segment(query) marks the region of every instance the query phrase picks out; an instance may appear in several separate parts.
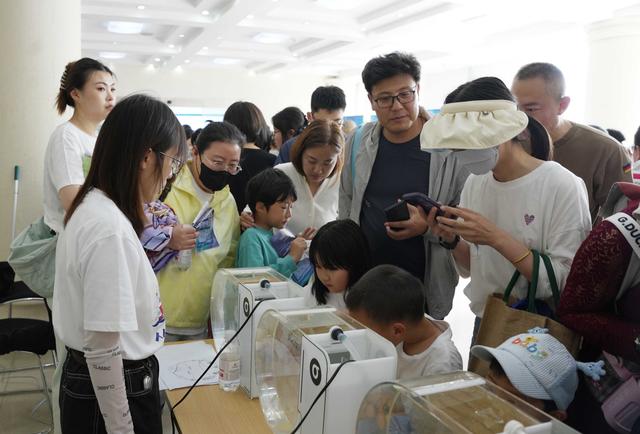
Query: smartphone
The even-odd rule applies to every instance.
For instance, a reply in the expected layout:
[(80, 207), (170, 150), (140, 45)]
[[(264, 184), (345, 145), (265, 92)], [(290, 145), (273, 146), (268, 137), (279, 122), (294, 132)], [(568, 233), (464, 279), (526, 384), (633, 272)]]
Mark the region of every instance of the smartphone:
[(436, 216), (443, 216), (444, 212), (440, 209), (442, 205), (438, 202), (430, 198), (426, 195), (422, 193), (414, 192), (416, 193), (408, 193), (403, 195), (402, 198), (405, 201), (415, 206), (421, 206), (428, 215), (432, 208), (437, 208)]
[(402, 200), (384, 209), (386, 217), (386, 221), (392, 222), (409, 220), (410, 216), (407, 204), (407, 201)]

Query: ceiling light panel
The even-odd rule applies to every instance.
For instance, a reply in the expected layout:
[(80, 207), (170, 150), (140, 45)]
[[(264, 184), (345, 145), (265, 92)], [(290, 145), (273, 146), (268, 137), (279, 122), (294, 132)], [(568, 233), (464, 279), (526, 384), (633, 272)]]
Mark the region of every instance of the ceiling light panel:
[(353, 10), (365, 4), (366, 0), (314, 0), (314, 3), (318, 6), (322, 8), (333, 10), (343, 10), (341, 11)]
[(212, 61), (213, 64), (220, 65), (235, 65), (241, 62), (241, 60), (239, 59), (234, 58), (218, 57), (219, 58), (214, 58)]
[(143, 23), (123, 21), (108, 21), (107, 24), (107, 29), (109, 32), (121, 34), (140, 34), (144, 27)]
[(127, 54), (120, 52), (100, 52), (98, 56), (105, 59), (114, 60), (121, 59), (127, 56), (125, 55)]
[(278, 33), (262, 32), (253, 36), (252, 39), (257, 42), (264, 44), (281, 44), (289, 41), (289, 36), (284, 34)]

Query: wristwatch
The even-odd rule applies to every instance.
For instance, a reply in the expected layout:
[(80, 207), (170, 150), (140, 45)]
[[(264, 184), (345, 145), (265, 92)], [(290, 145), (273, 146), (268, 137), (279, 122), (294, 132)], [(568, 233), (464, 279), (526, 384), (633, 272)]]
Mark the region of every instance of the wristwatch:
[(447, 242), (440, 237), (439, 238), (439, 245), (444, 248), (448, 250), (454, 250), (460, 240), (460, 238), (457, 234), (452, 242)]

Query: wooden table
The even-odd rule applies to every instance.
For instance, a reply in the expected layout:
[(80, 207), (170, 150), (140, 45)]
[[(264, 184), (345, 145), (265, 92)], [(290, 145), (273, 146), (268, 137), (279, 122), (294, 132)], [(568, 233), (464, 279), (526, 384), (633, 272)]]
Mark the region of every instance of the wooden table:
[[(258, 398), (250, 400), (245, 392), (239, 388), (236, 392), (223, 392), (218, 385), (205, 385), (194, 388), (187, 398), (176, 408), (175, 415), (179, 426), (183, 434), (217, 433), (224, 434), (272, 434), (264, 418)], [(167, 390), (168, 405), (172, 405), (179, 401), (188, 389)]]

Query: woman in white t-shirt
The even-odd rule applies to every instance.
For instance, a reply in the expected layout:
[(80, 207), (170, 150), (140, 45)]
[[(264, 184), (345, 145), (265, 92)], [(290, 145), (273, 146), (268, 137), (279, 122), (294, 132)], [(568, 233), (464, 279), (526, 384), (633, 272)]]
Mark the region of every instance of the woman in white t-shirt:
[[(442, 207), (443, 211), (457, 218), (438, 217), (434, 221), (436, 209), (432, 209), (428, 217), (431, 230), (442, 238), (441, 244), (452, 251), (457, 269), (463, 277), (471, 277), (464, 292), (471, 301), (470, 308), (477, 317), (474, 338), (485, 307), (487, 296), (504, 290), (516, 268), (529, 282), (532, 278), (533, 266), (532, 248), (550, 257), (560, 290), (564, 285), (575, 253), (591, 228), (586, 188), (583, 181), (557, 163), (550, 161), (551, 149), (550, 137), (542, 125), (516, 108), (513, 97), (502, 81), (493, 77), (485, 77), (470, 82), (458, 88), (450, 98), (454, 104), (446, 104), (439, 119), (448, 119), (459, 131), (450, 131), (449, 137), (458, 136), (461, 147), (472, 148), (479, 142), (497, 141), (491, 146), (497, 146), (497, 160), (491, 172), (480, 175), (470, 175), (464, 186), (458, 208)], [(552, 297), (546, 269), (542, 265), (539, 274), (537, 298), (544, 299)], [(527, 282), (522, 278), (515, 286), (514, 295), (522, 299), (526, 296)]]
[[(66, 110), (67, 106), (74, 109), (72, 117), (57, 127), (51, 135), (45, 153), (44, 161), (43, 194), (44, 222), (54, 233), (60, 233), (63, 229), (64, 216), (84, 181), (94, 147), (99, 124), (104, 120), (115, 104), (115, 78), (111, 70), (99, 61), (89, 58), (83, 58), (67, 64), (60, 81), (60, 86), (56, 100), (56, 109), (61, 116)], [(60, 432), (59, 419), (58, 393), (62, 368), (58, 365), (53, 376), (52, 383), (54, 432)], [(66, 356), (65, 347), (57, 342), (57, 355), (62, 361)]]
[(325, 224), (336, 219), (338, 211), (338, 200), (340, 173), (343, 161), (344, 137), (340, 126), (335, 122), (323, 120), (318, 120), (310, 123), (297, 138), (291, 149), (291, 162), (277, 165), (275, 168), (282, 170), (293, 182), (298, 197), (292, 211), (292, 216), (286, 227), (295, 234), (310, 235)]
[(70, 206), (65, 219), (65, 226), (58, 238), (53, 311), (54, 331), (67, 348), (68, 354), (64, 361), (60, 389), (60, 418), (63, 433), (105, 432), (114, 433), (162, 433), (161, 401), (158, 383), (158, 362), (153, 354), (163, 345), (165, 332), (164, 317), (157, 280), (138, 238), (146, 223), (143, 204), (152, 201), (159, 195), (172, 171), (176, 173), (186, 155), (184, 131), (170, 108), (156, 99), (141, 94), (125, 98), (116, 106), (106, 120), (100, 131), (87, 177)]
[(90, 58), (83, 58), (77, 61), (68, 63), (62, 76), (56, 102), (57, 111), (61, 116), (65, 111), (67, 106), (75, 108), (70, 119), (57, 127), (51, 135), (45, 152), (44, 167), (44, 221), (54, 232), (62, 231), (64, 215), (84, 181), (95, 143), (98, 126), (104, 120), (115, 104), (115, 77), (110, 69), (98, 61)]

